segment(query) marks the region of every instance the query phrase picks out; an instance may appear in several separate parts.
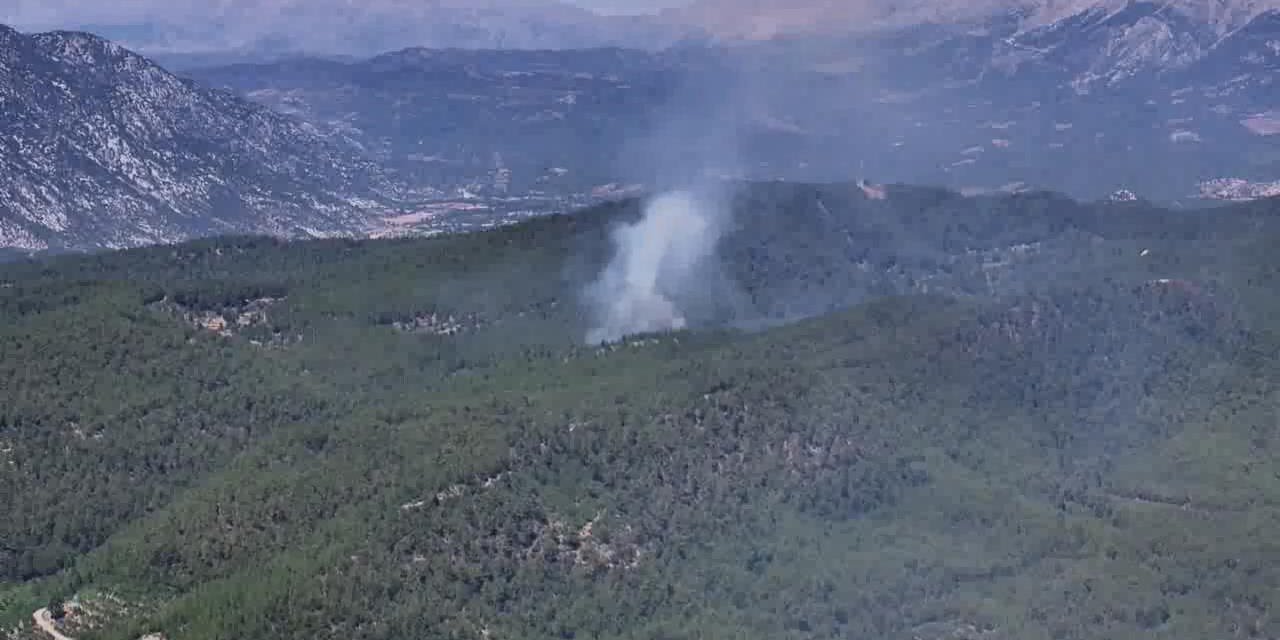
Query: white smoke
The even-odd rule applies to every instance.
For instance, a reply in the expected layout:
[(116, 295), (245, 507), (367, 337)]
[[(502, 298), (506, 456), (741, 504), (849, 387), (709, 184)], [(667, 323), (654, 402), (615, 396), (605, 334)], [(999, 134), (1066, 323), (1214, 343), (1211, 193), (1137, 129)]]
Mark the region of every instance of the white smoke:
[(721, 233), (724, 207), (719, 199), (708, 193), (683, 190), (664, 193), (645, 204), (642, 220), (618, 228), (613, 232), (614, 256), (596, 281), (588, 288), (586, 297), (593, 315), (593, 324), (586, 338), (589, 345), (615, 341), (629, 335), (684, 329), (688, 322), (678, 303), (681, 297), (698, 291), (702, 270), (714, 256)]

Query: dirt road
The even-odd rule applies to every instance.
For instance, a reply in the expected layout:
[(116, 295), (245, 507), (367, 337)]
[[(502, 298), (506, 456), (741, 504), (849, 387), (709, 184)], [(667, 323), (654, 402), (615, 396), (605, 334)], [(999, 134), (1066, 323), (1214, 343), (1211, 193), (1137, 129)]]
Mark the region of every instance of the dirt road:
[(42, 608), (35, 611), (32, 616), (36, 627), (55, 640), (76, 640), (62, 633), (59, 629), (48, 608)]

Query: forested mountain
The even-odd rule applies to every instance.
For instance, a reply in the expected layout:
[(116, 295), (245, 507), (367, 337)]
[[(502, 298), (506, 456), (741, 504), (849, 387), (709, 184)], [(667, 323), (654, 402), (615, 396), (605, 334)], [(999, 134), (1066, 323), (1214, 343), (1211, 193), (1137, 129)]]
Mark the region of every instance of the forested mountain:
[(1141, 201), (1087, 204), (1044, 193), (978, 198), (901, 186), (738, 184), (704, 281), (671, 300), (689, 316), (688, 329), (590, 346), (583, 339), (595, 320), (583, 293), (612, 259), (611, 242), (646, 210), (630, 201), (473, 235), (386, 241), (227, 239), (0, 265), (0, 493), (9, 501), (0, 530), (0, 623), (29, 626), (33, 609), (67, 611), (58, 628), (78, 638), (463, 638), (1064, 638), (1276, 636), (1274, 534), (1280, 515), (1276, 443), (1279, 334), (1275, 330), (1280, 201), (1195, 211), (1166, 211)]

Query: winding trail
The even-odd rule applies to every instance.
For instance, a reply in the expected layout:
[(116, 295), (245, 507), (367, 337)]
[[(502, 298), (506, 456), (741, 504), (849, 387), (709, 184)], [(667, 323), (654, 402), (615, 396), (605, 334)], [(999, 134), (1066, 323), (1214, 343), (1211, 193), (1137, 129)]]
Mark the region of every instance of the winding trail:
[(36, 627), (55, 640), (76, 640), (62, 633), (54, 621), (51, 613), (48, 608), (40, 608), (33, 613), (32, 617)]

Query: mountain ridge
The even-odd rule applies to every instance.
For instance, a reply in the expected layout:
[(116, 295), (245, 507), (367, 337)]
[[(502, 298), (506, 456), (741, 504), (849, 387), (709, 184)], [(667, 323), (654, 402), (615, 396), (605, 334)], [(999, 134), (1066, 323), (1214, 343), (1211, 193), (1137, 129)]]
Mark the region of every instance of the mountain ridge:
[[(911, 27), (925, 24), (948, 25), (978, 25), (1005, 17), (1016, 17), (1020, 29), (1031, 30), (1092, 11), (1117, 12), (1144, 0), (982, 0), (975, 2), (940, 2), (936, 0), (867, 0), (851, 2), (837, 2), (829, 0), (803, 0), (792, 2), (777, 0), (753, 0), (745, 9), (735, 0), (696, 0), (689, 7), (666, 10), (662, 15), (669, 21), (697, 26), (723, 38), (759, 39), (798, 33), (833, 34)], [(1161, 10), (1179, 13), (1208, 26), (1222, 36), (1266, 11), (1280, 9), (1278, 0), (1159, 0)]]
[[(428, 2), (389, 0), (361, 4), (358, 8), (343, 0), (283, 0), (269, 3), (225, 0), (211, 5), (196, 3), (138, 3), (133, 10), (80, 11), (78, 28), (99, 32), (149, 54), (252, 52), (262, 55), (294, 52), (366, 55), (408, 46), (525, 49), (605, 46), (660, 47), (681, 37), (682, 30), (645, 16), (627, 17), (601, 15), (558, 0), (432, 0)], [(15, 16), (63, 15), (47, 7), (20, 6), (9, 10)], [(52, 20), (46, 17), (37, 23), (46, 28)]]
[(31, 249), (131, 245), (141, 242), (163, 242), (211, 232), (249, 230), (323, 234), (362, 225), (371, 206), (402, 191), (398, 185), (373, 164), (319, 138), (306, 126), (222, 91), (207, 90), (171, 74), (119, 45), (84, 32), (64, 31), (25, 35), (7, 28), (0, 32), (0, 62), (8, 71), (0, 76), (0, 101), (5, 105), (5, 134), (0, 141), (0, 231), (10, 245)]

